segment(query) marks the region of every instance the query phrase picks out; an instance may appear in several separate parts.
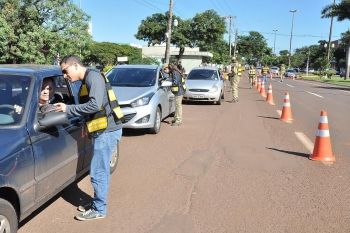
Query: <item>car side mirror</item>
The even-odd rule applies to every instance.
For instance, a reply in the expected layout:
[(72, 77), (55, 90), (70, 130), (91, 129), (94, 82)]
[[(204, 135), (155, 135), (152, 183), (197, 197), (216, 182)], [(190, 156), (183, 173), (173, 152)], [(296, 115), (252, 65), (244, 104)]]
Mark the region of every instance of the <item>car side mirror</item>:
[(163, 81), (161, 85), (163, 87), (168, 87), (172, 86), (172, 82), (170, 81)]
[(50, 128), (51, 127), (65, 124), (69, 124), (68, 118), (66, 113), (62, 112), (49, 112), (45, 114), (43, 118), (38, 121), (39, 123), (39, 128), (42, 129)]

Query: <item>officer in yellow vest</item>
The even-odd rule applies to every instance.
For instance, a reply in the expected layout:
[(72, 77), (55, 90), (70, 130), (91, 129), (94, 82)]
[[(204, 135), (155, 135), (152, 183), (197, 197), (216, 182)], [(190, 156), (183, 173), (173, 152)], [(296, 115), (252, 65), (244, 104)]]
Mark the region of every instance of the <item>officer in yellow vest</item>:
[(262, 82), (263, 80), (266, 85), (267, 82), (267, 77), (269, 73), (269, 69), (268, 65), (264, 65), (262, 68)]
[(173, 64), (164, 64), (163, 67), (163, 72), (169, 75), (169, 76), (168, 80), (172, 82), (171, 90), (172, 92), (175, 96), (175, 111), (174, 120), (173, 120), (171, 125), (174, 126), (180, 126), (182, 123), (182, 102), (183, 96), (186, 90), (184, 75), (178, 66), (179, 65)]
[(229, 75), (231, 87), (232, 97), (231, 103), (235, 103), (239, 101), (238, 90), (238, 86), (242, 75), (243, 69), (243, 68), (240, 63), (239, 63), (235, 57), (233, 57), (232, 60), (231, 68), (231, 72)]
[(121, 119), (123, 116), (114, 93), (106, 79), (97, 71), (86, 69), (78, 57), (70, 55), (71, 56), (64, 57), (60, 63), (61, 70), (65, 78), (72, 82), (81, 81), (82, 83), (79, 93), (79, 104), (69, 105), (62, 103), (55, 104), (57, 111), (66, 112), (68, 116), (83, 117), (86, 119), (86, 127), (93, 139), (93, 155), (90, 166), (90, 175), (91, 181), (94, 191), (94, 196), (91, 203), (87, 203), (77, 209), (82, 212), (75, 216), (76, 219), (81, 221), (105, 218), (107, 213), (107, 201), (110, 177), (110, 158), (121, 138), (122, 134), (122, 124)]
[(250, 87), (252, 90), (253, 86), (256, 76), (256, 71), (253, 65), (251, 65), (248, 72), (249, 78)]

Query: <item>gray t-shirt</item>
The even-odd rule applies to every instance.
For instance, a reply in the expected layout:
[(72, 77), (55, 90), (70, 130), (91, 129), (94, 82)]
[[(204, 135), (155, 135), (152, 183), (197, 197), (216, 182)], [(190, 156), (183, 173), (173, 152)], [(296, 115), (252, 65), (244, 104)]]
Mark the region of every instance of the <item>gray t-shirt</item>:
[(122, 123), (119, 119), (116, 123), (113, 116), (111, 113), (111, 108), (109, 104), (105, 85), (105, 81), (101, 74), (94, 70), (87, 70), (83, 81), (86, 85), (88, 90), (89, 96), (87, 102), (74, 105), (67, 105), (66, 110), (68, 116), (82, 116), (87, 117), (99, 111), (104, 107), (108, 116), (108, 126), (106, 131), (113, 131), (122, 128)]

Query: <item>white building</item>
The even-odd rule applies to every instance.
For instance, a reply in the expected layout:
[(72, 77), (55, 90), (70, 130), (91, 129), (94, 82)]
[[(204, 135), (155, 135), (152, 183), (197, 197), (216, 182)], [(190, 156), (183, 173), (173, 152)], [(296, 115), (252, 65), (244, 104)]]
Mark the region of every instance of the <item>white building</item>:
[[(186, 73), (188, 73), (192, 68), (197, 67), (201, 65), (204, 57), (208, 57), (212, 58), (213, 54), (209, 52), (205, 52), (199, 51), (199, 48), (192, 48), (186, 47), (183, 55), (181, 59), (182, 66), (185, 68)], [(142, 57), (150, 57), (156, 59), (160, 62), (165, 59), (165, 50), (166, 46), (164, 45), (155, 45), (157, 46), (143, 47), (142, 48)], [(175, 56), (179, 55), (179, 51), (180, 49), (176, 47), (170, 47), (170, 54), (171, 58), (175, 58)]]

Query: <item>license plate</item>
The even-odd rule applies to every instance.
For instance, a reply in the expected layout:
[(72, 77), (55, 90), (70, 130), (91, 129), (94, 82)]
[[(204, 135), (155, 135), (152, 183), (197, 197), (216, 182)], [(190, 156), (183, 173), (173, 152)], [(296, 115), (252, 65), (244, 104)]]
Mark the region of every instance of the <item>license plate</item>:
[(204, 98), (204, 95), (193, 95), (193, 98), (201, 99)]

